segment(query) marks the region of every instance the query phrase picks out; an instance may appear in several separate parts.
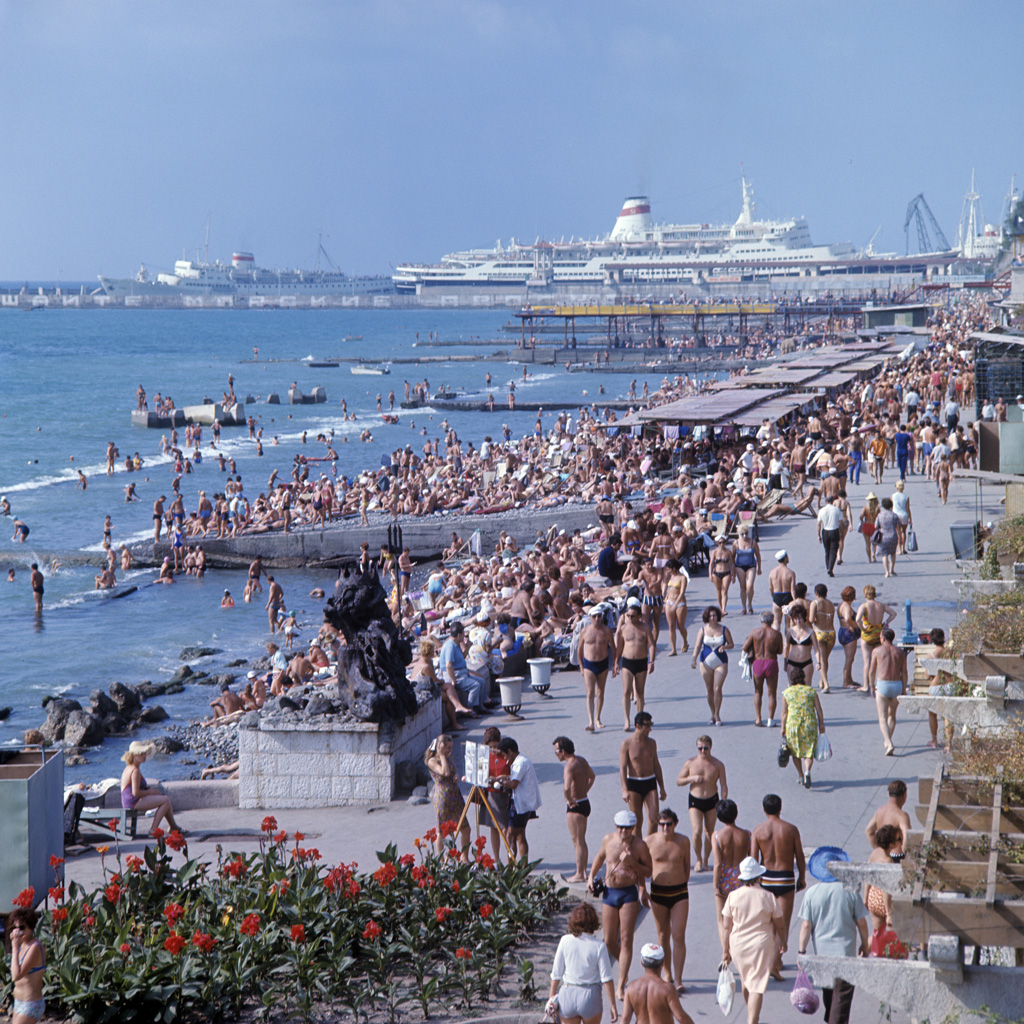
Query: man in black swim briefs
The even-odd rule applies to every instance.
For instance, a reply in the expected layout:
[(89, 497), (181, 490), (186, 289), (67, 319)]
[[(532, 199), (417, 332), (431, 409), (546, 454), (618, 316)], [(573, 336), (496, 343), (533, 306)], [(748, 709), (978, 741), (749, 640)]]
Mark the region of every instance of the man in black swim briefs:
[(684, 991), (682, 981), (686, 954), (685, 934), (689, 913), (688, 884), (690, 873), (690, 843), (686, 837), (675, 833), (679, 818), (670, 808), (662, 808), (658, 817), (658, 831), (647, 836), (645, 842), (651, 855), (652, 869), (650, 888), (650, 900), (656, 924), (659, 944), (666, 950), (666, 962), (670, 972), (668, 980), (680, 991)]
[(728, 797), (728, 788), (724, 763), (711, 755), (712, 741), (709, 735), (702, 735), (696, 740), (697, 754), (685, 762), (677, 779), (677, 786), (689, 785), (688, 808), (693, 838), (693, 850), (696, 859), (695, 870), (699, 872), (709, 870), (711, 857), (711, 838), (715, 828), (718, 802)]
[(563, 786), (566, 803), (566, 815), (567, 825), (574, 848), (576, 867), (575, 874), (566, 878), (568, 882), (585, 882), (589, 855), (586, 839), (587, 819), (592, 811), (588, 794), (597, 776), (585, 758), (576, 755), (573, 741), (566, 736), (559, 736), (553, 741), (556, 758), (564, 765)]
[(657, 752), (657, 744), (650, 735), (654, 723), (648, 712), (638, 712), (634, 719), (635, 730), (629, 738), (623, 741), (620, 750), (620, 778), (623, 800), (637, 818), (637, 834), (642, 835), (644, 810), (646, 809), (649, 823), (648, 832), (653, 832), (657, 827), (659, 799), (664, 800), (667, 796)]

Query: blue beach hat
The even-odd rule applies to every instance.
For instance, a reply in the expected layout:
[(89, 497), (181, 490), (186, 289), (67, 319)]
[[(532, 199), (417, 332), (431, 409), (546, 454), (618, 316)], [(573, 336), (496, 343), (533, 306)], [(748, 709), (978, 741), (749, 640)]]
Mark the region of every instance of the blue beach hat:
[(807, 866), (808, 870), (813, 877), (822, 882), (835, 882), (839, 881), (829, 870), (827, 866), (829, 862), (835, 861), (850, 862), (851, 858), (843, 849), (833, 846), (820, 846), (810, 856)]

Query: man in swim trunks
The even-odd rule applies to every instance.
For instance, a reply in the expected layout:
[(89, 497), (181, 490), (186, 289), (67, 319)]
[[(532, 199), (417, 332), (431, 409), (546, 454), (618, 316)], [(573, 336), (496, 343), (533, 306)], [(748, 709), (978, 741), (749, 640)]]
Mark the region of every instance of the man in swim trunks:
[(30, 582), (35, 604), (35, 610), (37, 614), (41, 614), (42, 610), (42, 602), (44, 591), (44, 586), (43, 577), (37, 563), (31, 563), (31, 569)]
[(685, 762), (677, 779), (677, 786), (689, 785), (688, 809), (693, 836), (693, 849), (696, 860), (695, 871), (708, 871), (711, 853), (711, 841), (716, 821), (716, 812), (719, 799), (727, 799), (728, 789), (724, 764), (711, 755), (712, 740), (709, 736), (703, 735), (696, 738), (697, 754)]
[(257, 592), (262, 593), (262, 587), (260, 582), (260, 578), (263, 573), (263, 569), (261, 556), (257, 555), (253, 562), (249, 565), (248, 576), (250, 594)]
[(620, 746), (620, 781), (622, 788), (622, 798), (637, 819), (636, 834), (642, 836), (643, 813), (646, 806), (649, 822), (648, 833), (656, 831), (660, 796), (661, 801), (667, 797), (661, 768), (657, 753), (657, 743), (650, 736), (654, 722), (648, 712), (638, 712), (634, 718), (635, 732)]
[(615, 636), (606, 623), (604, 611), (596, 608), (590, 611), (588, 624), (584, 626), (579, 638), (579, 654), (580, 668), (586, 691), (587, 724), (586, 731), (592, 732), (603, 727), (601, 720), (610, 655), (615, 645)]
[(662, 808), (658, 817), (658, 829), (646, 837), (645, 841), (651, 857), (652, 869), (650, 885), (650, 902), (656, 925), (659, 943), (666, 951), (664, 978), (680, 992), (684, 991), (683, 976), (686, 954), (685, 935), (689, 912), (688, 883), (690, 872), (690, 844), (687, 838), (675, 832), (679, 817), (670, 808)]
[(587, 819), (592, 811), (588, 794), (596, 779), (596, 775), (586, 759), (576, 755), (573, 740), (560, 735), (553, 741), (556, 759), (564, 764), (563, 785), (566, 802), (566, 817), (568, 830), (574, 846), (576, 866), (575, 874), (566, 878), (568, 882), (586, 882), (589, 853), (586, 841)]
[(744, 642), (742, 649), (751, 661), (751, 669), (754, 686), (755, 726), (763, 727), (762, 710), (762, 698), (765, 685), (768, 689), (768, 727), (773, 728), (777, 704), (777, 688), (779, 671), (778, 660), (783, 651), (784, 641), (781, 632), (772, 625), (774, 617), (773, 612), (765, 611), (760, 615), (761, 626), (753, 630)]
[[(788, 939), (789, 929), (793, 911), (795, 892), (805, 889), (805, 861), (800, 833), (796, 826), (781, 819), (782, 800), (775, 794), (766, 794), (762, 803), (766, 819), (751, 832), (749, 853), (763, 864), (766, 870), (761, 882), (762, 888), (776, 896), (784, 915), (784, 938)], [(772, 976), (781, 981), (782, 960), (777, 944)]]
[(655, 944), (649, 943), (643, 946), (641, 952), (641, 962), (644, 968), (643, 975), (630, 983), (624, 995), (621, 1020), (623, 1024), (632, 1024), (635, 1015), (636, 1024), (671, 1024), (673, 1018), (681, 1024), (693, 1024), (693, 1020), (681, 1006), (677, 990), (661, 976), (666, 952)]
[(865, 830), (866, 837), (873, 849), (877, 845), (875, 837), (878, 829), (886, 825), (898, 828), (902, 839), (890, 850), (890, 858), (895, 862), (902, 861), (905, 855), (904, 850), (907, 834), (912, 825), (910, 815), (903, 809), (907, 799), (907, 785), (903, 780), (895, 779), (888, 784), (888, 801), (875, 811)]
[(713, 834), (711, 844), (713, 866), (713, 883), (720, 940), (722, 939), (722, 912), (728, 894), (740, 886), (739, 865), (749, 854), (750, 832), (734, 825), (738, 814), (737, 804), (730, 799), (723, 799), (717, 807), (717, 815), (720, 826)]
[(783, 616), (783, 610), (793, 601), (793, 588), (796, 582), (796, 575), (789, 567), (788, 552), (782, 548), (775, 556), (779, 564), (769, 573), (769, 584), (773, 605), (773, 625), (776, 630), (780, 629)]
[(166, 496), (162, 495), (153, 503), (153, 511), (152, 513), (154, 525), (154, 542), (159, 541), (161, 534), (163, 524), (164, 508), (164, 503), (166, 500)]
[(868, 681), (875, 693), (879, 725), (883, 738), (886, 757), (894, 755), (892, 738), (895, 728), (898, 697), (905, 694), (908, 680), (906, 654), (894, 645), (895, 632), (887, 626), (881, 630), (881, 643), (872, 650), (868, 670)]
[(269, 587), (268, 600), (265, 607), (268, 612), (268, 621), (272, 635), (277, 631), (278, 623), (278, 612), (285, 609), (283, 590), (280, 584), (276, 582), (273, 576), (269, 575), (267, 577)]
[(638, 820), (632, 811), (623, 810), (614, 815), (615, 831), (605, 835), (590, 870), (588, 886), (592, 891), (598, 870), (607, 863), (604, 881), (607, 888), (602, 901), (602, 921), (605, 944), (612, 959), (619, 961), (619, 978), (616, 995), (621, 1000), (626, 985), (632, 958), (634, 932), (640, 904), (638, 884), (651, 875), (652, 867), (650, 854), (646, 844), (633, 832)]
[(642, 607), (640, 599), (632, 596), (627, 602), (627, 613), (618, 624), (616, 632), (616, 646), (613, 675), (622, 670), (624, 724), (624, 731), (629, 731), (631, 703), (635, 699), (638, 713), (644, 711), (644, 689), (648, 674), (653, 672), (656, 649), (652, 632), (643, 622), (641, 616)]

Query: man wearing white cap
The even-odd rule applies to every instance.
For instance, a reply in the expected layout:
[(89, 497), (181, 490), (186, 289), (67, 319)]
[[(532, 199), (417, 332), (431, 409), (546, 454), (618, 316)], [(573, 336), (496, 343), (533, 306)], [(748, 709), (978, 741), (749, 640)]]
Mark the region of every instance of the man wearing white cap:
[(692, 1019), (682, 1007), (675, 987), (661, 977), (661, 973), (665, 958), (664, 948), (656, 944), (648, 943), (641, 948), (641, 961), (645, 972), (627, 986), (623, 1001), (622, 1024), (630, 1024), (635, 1014), (638, 1024), (667, 1024), (673, 1018), (683, 1024), (693, 1024)]
[(623, 999), (632, 957), (634, 931), (639, 910), (639, 886), (652, 872), (652, 862), (647, 846), (633, 832), (638, 819), (632, 811), (621, 810), (614, 817), (615, 831), (604, 836), (600, 848), (590, 868), (588, 887), (593, 891), (597, 873), (603, 865), (607, 865), (604, 880), (605, 889), (602, 901), (602, 923), (605, 940), (610, 957), (619, 961), (619, 980), (616, 992), (617, 998)]

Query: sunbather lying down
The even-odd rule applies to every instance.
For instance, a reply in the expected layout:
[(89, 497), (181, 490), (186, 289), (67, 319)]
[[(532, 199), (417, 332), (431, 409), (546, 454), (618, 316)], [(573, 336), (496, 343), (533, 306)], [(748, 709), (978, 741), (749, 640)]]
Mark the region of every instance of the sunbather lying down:
[(226, 775), (228, 779), (237, 779), (239, 776), (239, 761), (236, 761), (206, 768), (201, 771), (201, 779), (205, 779), (212, 778), (217, 775)]
[(758, 513), (764, 519), (776, 517), (784, 517), (788, 515), (805, 514), (814, 517), (815, 513), (811, 506), (820, 492), (816, 489), (812, 489), (811, 493), (800, 500), (795, 506), (779, 503), (773, 505)]

